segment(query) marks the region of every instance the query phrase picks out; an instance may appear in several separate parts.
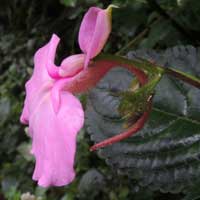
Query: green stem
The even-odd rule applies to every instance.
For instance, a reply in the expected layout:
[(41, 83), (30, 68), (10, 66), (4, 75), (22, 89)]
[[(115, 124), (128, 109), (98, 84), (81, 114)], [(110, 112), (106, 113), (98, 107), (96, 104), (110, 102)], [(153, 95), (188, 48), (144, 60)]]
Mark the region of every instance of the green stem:
[[(153, 73), (156, 73), (156, 71), (162, 74), (165, 73), (176, 78), (181, 80), (199, 89), (200, 89), (200, 79), (198, 78), (183, 72), (173, 68), (168, 68), (156, 65), (156, 64), (151, 63), (146, 60), (146, 63), (144, 64), (145, 60), (144, 62), (137, 59), (133, 60), (130, 60), (126, 58), (119, 56), (115, 55), (101, 54), (94, 59), (95, 60), (105, 60), (115, 61), (119, 62), (119, 65), (124, 63), (129, 64), (136, 66), (134, 67), (148, 72), (151, 66), (151, 72), (153, 72), (153, 67), (155, 69), (157, 70)], [(148, 65), (149, 62), (149, 67)]]
[(180, 71), (172, 68), (165, 68), (165, 73), (175, 77), (176, 78), (181, 80), (189, 84), (198, 88), (199, 90), (200, 88), (200, 79), (197, 78), (193, 76)]
[(118, 66), (125, 64), (132, 65), (136, 68), (145, 71), (143, 72), (148, 72), (148, 71), (152, 72), (156, 72), (156, 71), (160, 73), (163, 73), (164, 72), (164, 68), (160, 67), (152, 68), (145, 63), (137, 59), (133, 60), (128, 59), (124, 57), (117, 55), (105, 54), (101, 54), (96, 57), (95, 57), (94, 61), (106, 60), (111, 61), (117, 62), (120, 65)]

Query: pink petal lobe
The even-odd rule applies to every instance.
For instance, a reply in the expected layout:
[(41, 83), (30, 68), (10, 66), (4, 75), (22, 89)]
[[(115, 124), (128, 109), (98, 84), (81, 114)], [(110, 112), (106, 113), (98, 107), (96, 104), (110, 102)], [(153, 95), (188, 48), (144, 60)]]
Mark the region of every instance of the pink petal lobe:
[(59, 111), (61, 102), (61, 94), (62, 90), (65, 86), (66, 85), (72, 81), (74, 79), (72, 78), (65, 78), (61, 79), (55, 82), (51, 91), (51, 98), (54, 111), (56, 114)]
[[(34, 68), (33, 73), (30, 79), (27, 81), (25, 86), (26, 90), (26, 96), (24, 104), (24, 106), (20, 119), (21, 122), (27, 124), (29, 120), (29, 117), (32, 111), (35, 107), (37, 103), (37, 100), (41, 98), (40, 97), (41, 91), (46, 90), (43, 88), (50, 88), (54, 81), (49, 75), (46, 66), (49, 61), (48, 60), (48, 59), (53, 60), (55, 55), (54, 56), (55, 52), (53, 52), (52, 47), (53, 45), (55, 49), (59, 40), (59, 39), (56, 35), (53, 35), (50, 41), (46, 45), (42, 47), (35, 53), (34, 58)], [(51, 51), (49, 54), (49, 48), (51, 45)], [(51, 44), (53, 43), (54, 45)]]
[(85, 14), (81, 24), (79, 32), (79, 36), (78, 41), (79, 39), (79, 45), (82, 51), (85, 53), (88, 51), (88, 47), (90, 42), (91, 42), (94, 32), (97, 18), (98, 14), (102, 9), (95, 7), (91, 7), (86, 14)]
[(52, 78), (56, 79), (60, 78), (59, 73), (59, 67), (54, 64), (55, 56), (57, 47), (59, 43), (60, 39), (56, 34), (53, 34), (50, 41), (48, 45), (48, 49), (47, 58), (46, 66), (48, 73)]
[(33, 176), (33, 179), (37, 181), (39, 185), (43, 187), (54, 186), (62, 186), (70, 183), (74, 179), (75, 175), (73, 165), (74, 167), (74, 159), (76, 147), (76, 135), (83, 125), (84, 115), (82, 107), (78, 99), (74, 97), (71, 93), (65, 92), (61, 92), (60, 97), (61, 102), (61, 106), (57, 114), (54, 112), (50, 95), (50, 92), (47, 92), (42, 98), (36, 110), (34, 115), (32, 115), (29, 122), (31, 133), (33, 137), (32, 151), (34, 155), (36, 160), (36, 164)]
[(62, 61), (59, 71), (59, 75), (66, 78), (67, 77), (72, 77), (79, 73), (82, 69), (83, 71), (84, 62), (85, 58), (85, 54), (75, 54), (77, 55), (73, 55), (68, 57)]
[(86, 52), (86, 59), (83, 67), (87, 67), (90, 59), (95, 57), (96, 55), (100, 53), (104, 46), (106, 42), (111, 31), (111, 12), (110, 10), (111, 8), (104, 10), (94, 7), (93, 7), (89, 9), (89, 10), (85, 15), (81, 24), (80, 30), (79, 33), (79, 44), (81, 49), (85, 54)]

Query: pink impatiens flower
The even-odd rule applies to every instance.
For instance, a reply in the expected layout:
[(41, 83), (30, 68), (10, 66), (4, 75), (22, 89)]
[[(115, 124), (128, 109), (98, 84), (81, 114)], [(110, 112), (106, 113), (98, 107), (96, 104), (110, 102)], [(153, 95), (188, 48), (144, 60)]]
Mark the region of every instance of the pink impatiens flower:
[(75, 82), (80, 76), (80, 74), (84, 74), (90, 60), (98, 54), (102, 49), (109, 35), (111, 28), (110, 9), (103, 10), (99, 8), (93, 7), (86, 14), (82, 22), (79, 34), (79, 43), (83, 53), (81, 54), (73, 55), (64, 59), (59, 67), (54, 64), (54, 60), (57, 46), (59, 42), (59, 38), (54, 34), (49, 42), (35, 53), (34, 60), (34, 70), (31, 78), (26, 84), (26, 96), (23, 111), (20, 120), (23, 123), (29, 125), (29, 132), (32, 139), (32, 148), (31, 152), (35, 157), (36, 162), (33, 177), (34, 180), (38, 181), (39, 185), (44, 187), (53, 186), (62, 186), (70, 183), (75, 178), (74, 165), (74, 160), (76, 148), (76, 135), (82, 127), (84, 122), (84, 113), (80, 101), (67, 90), (65, 86)]

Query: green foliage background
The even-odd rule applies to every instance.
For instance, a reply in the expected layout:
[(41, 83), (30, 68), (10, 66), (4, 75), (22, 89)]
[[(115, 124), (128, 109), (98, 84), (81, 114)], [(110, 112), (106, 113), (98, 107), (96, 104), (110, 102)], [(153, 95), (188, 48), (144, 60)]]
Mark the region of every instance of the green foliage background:
[[(200, 40), (200, 1), (194, 0), (101, 0), (45, 0), (41, 1), (37, 0), (1, 0), (0, 3), (0, 199), (18, 200), (23, 193), (29, 192), (35, 195), (32, 199), (63, 200), (83, 199), (122, 200), (132, 199), (141, 200), (163, 200), (168, 199), (187, 200), (198, 199), (200, 195), (198, 184), (194, 187), (188, 188), (187, 192), (175, 194), (163, 193), (156, 191), (153, 192), (144, 187), (139, 187), (137, 181), (130, 180), (124, 175), (117, 175), (105, 162), (94, 153), (89, 153), (89, 147), (92, 143), (84, 127), (78, 138), (78, 148), (76, 160), (76, 164), (77, 178), (71, 185), (59, 188), (41, 189), (31, 180), (31, 177), (34, 165), (34, 160), (29, 154), (30, 144), (30, 138), (25, 134), (26, 130), (19, 122), (19, 118), (25, 93), (24, 92), (24, 83), (31, 75), (33, 64), (32, 58), (35, 50), (45, 43), (50, 37), (52, 33), (56, 33), (61, 37), (62, 43), (59, 48), (57, 59), (58, 64), (62, 58), (74, 53), (80, 53), (77, 41), (77, 35), (81, 20), (84, 14), (90, 6), (94, 6), (107, 7), (110, 3), (118, 5), (120, 8), (113, 11), (113, 24), (112, 33), (109, 41), (104, 50), (106, 52), (124, 55), (131, 50), (139, 48), (151, 48), (159, 50), (178, 45), (183, 45), (190, 44), (194, 46), (199, 46)], [(87, 100), (83, 95), (82, 99), (83, 103)]]

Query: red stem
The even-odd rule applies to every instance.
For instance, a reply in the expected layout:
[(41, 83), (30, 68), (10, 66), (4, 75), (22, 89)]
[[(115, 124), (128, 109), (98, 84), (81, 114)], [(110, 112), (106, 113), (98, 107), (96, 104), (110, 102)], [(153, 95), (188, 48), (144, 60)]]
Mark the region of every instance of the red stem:
[(122, 140), (131, 136), (138, 131), (142, 129), (147, 120), (148, 120), (149, 116), (152, 106), (152, 100), (150, 100), (147, 111), (145, 111), (141, 117), (137, 120), (135, 124), (130, 127), (129, 129), (124, 132), (110, 138), (98, 143), (94, 145), (90, 148), (90, 151), (94, 151), (100, 148), (102, 148), (106, 146), (111, 145)]
[(119, 61), (103, 60), (98, 60), (100, 61), (96, 61), (89, 66), (88, 68), (81, 72), (72, 79), (64, 88), (66, 90), (73, 93), (80, 93), (85, 92), (94, 87), (95, 87), (98, 82), (104, 77), (106, 73), (112, 69), (112, 68), (120, 66), (127, 69), (133, 73), (137, 78), (142, 86), (143, 85), (148, 82), (148, 77), (142, 70), (135, 67), (131, 64), (125, 63), (123, 63)]

